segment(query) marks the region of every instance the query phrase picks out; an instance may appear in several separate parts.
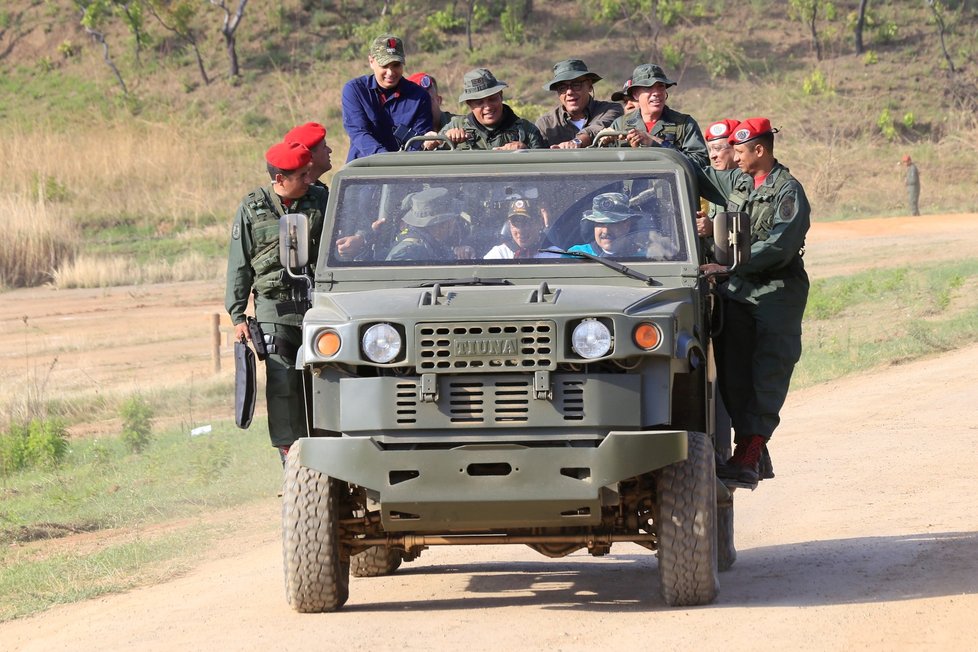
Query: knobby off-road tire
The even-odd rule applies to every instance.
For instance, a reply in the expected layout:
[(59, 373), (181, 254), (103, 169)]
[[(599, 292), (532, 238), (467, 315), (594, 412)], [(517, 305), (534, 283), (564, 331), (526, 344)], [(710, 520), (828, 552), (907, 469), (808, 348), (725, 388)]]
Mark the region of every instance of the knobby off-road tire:
[(348, 600), (350, 566), (349, 557), (341, 547), (339, 521), (350, 514), (349, 491), (347, 484), (300, 465), (298, 457), (301, 441), (292, 447), (286, 459), (283, 495), (283, 548), (286, 591), (288, 601), (299, 613), (315, 613), (336, 611)]
[(708, 604), (716, 598), (719, 586), (718, 577), (715, 466), (712, 445), (705, 434), (691, 431), (688, 436), (688, 456), (685, 461), (670, 465), (658, 471), (656, 480), (658, 549), (660, 588), (663, 599), (670, 606), (688, 606)]
[(735, 563), (737, 556), (734, 540), (734, 509), (732, 503), (727, 505), (717, 505), (717, 536), (718, 572), (728, 571)]
[(351, 572), (356, 577), (375, 577), (393, 574), (400, 566), (402, 559), (400, 550), (390, 549), (384, 546), (371, 546), (371, 547), (351, 557)]

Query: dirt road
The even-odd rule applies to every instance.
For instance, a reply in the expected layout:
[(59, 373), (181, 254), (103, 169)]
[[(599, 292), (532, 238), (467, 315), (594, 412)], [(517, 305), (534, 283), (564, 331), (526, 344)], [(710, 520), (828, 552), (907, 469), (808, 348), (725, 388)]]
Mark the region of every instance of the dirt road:
[[(737, 492), (736, 537), (740, 555), (734, 568), (721, 576), (721, 595), (714, 605), (690, 609), (668, 609), (658, 596), (655, 556), (635, 546), (617, 547), (604, 559), (578, 554), (552, 561), (524, 547), (433, 548), (389, 578), (351, 579), (351, 599), (341, 613), (298, 616), (284, 603), (277, 500), (263, 502), (261, 524), (245, 538), (224, 543), (222, 555), (179, 579), (161, 585), (53, 609), (37, 616), (0, 625), (0, 650), (328, 649), (335, 650), (471, 649), (582, 650), (650, 647), (745, 650), (754, 647), (808, 650), (875, 649), (974, 650), (973, 624), (978, 607), (978, 516), (973, 495), (978, 476), (978, 345), (965, 350), (790, 393), (772, 449), (778, 477), (754, 492)], [(812, 259), (833, 264), (817, 233), (812, 233)], [(833, 244), (838, 247), (880, 246), (873, 235)], [(974, 219), (948, 229), (948, 234), (974, 228)], [(907, 242), (927, 246), (913, 233)], [(922, 230), (934, 233), (935, 221)]]

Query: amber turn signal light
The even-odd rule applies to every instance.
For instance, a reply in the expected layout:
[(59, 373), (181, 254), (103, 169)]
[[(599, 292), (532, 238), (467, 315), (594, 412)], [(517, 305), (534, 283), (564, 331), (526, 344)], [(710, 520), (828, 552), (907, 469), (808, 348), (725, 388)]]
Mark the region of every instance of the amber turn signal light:
[(655, 349), (661, 343), (662, 337), (660, 329), (655, 324), (646, 322), (638, 325), (633, 332), (633, 340), (638, 347), (647, 351)]
[(321, 333), (317, 336), (315, 345), (318, 354), (325, 357), (329, 357), (335, 355), (339, 350), (341, 342), (339, 335), (335, 331), (327, 330)]

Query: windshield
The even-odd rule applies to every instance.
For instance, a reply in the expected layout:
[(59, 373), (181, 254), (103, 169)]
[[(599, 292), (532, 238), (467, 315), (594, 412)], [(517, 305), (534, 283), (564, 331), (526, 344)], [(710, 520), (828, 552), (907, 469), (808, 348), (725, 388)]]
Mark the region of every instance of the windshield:
[(428, 266), (479, 264), (515, 264), (580, 263), (580, 258), (539, 250), (550, 248), (581, 252), (622, 261), (685, 261), (689, 260), (675, 174), (665, 172), (636, 175), (622, 179), (622, 175), (534, 175), (517, 178), (480, 175), (418, 179), (402, 178), (346, 179), (340, 186), (329, 242), (328, 267), (395, 265)]

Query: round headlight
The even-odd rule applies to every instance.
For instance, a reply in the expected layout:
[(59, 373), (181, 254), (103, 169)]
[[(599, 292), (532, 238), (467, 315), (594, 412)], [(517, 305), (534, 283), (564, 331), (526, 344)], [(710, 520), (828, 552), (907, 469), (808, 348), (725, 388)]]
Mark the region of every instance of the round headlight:
[(377, 363), (389, 363), (399, 355), (402, 345), (401, 336), (395, 328), (389, 324), (381, 323), (370, 327), (363, 333), (362, 344), (364, 355), (370, 360)]
[(604, 356), (611, 349), (612, 341), (610, 330), (603, 323), (595, 319), (588, 319), (579, 323), (574, 329), (572, 335), (572, 349), (585, 359), (592, 359)]

